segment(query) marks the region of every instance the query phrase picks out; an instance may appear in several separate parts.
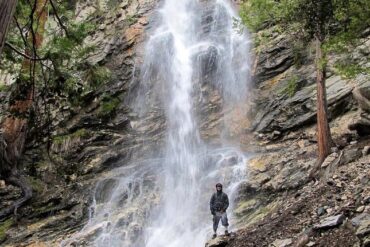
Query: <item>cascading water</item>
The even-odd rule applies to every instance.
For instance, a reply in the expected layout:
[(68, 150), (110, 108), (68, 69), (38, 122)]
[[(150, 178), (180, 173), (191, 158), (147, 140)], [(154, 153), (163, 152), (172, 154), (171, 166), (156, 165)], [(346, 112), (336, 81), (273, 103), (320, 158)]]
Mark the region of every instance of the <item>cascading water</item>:
[[(247, 86), (249, 74), (249, 36), (235, 29), (234, 21), (237, 16), (228, 0), (166, 0), (159, 12), (160, 23), (148, 40), (144, 60), (141, 70), (139, 97), (134, 108), (144, 116), (148, 112), (155, 101), (159, 101), (165, 112), (167, 125), (167, 132), (164, 149), (164, 156), (142, 161), (137, 161), (116, 170), (109, 174), (97, 185), (91, 218), (82, 231), (74, 239), (62, 244), (68, 245), (82, 237), (94, 246), (177, 247), (202, 247), (210, 235), (212, 223), (208, 204), (216, 182), (222, 182), (231, 200), (231, 209), (237, 187), (246, 175), (246, 157), (236, 148), (222, 146), (218, 148), (209, 147), (202, 141), (199, 131), (199, 124), (201, 116), (199, 105), (206, 104), (207, 98), (201, 88), (207, 85), (221, 95), (224, 115), (239, 103), (243, 104), (247, 95)], [(223, 128), (228, 127), (225, 120)]]
[[(162, 18), (161, 25), (150, 39), (144, 65), (144, 81), (151, 83), (155, 81), (165, 81), (166, 92), (160, 92), (167, 107), (166, 112), (168, 123), (168, 134), (164, 170), (163, 202), (156, 214), (151, 216), (151, 222), (146, 233), (146, 247), (159, 247), (202, 246), (205, 241), (210, 224), (209, 217), (201, 216), (204, 211), (204, 205), (208, 205), (204, 188), (209, 188), (204, 182), (214, 185), (217, 179), (212, 179), (201, 154), (207, 149), (199, 138), (197, 121), (195, 117), (194, 107), (195, 82), (201, 83), (207, 75), (211, 77), (212, 83), (224, 93), (224, 102), (236, 102), (246, 96), (246, 91), (248, 67), (248, 60), (242, 61), (247, 65), (241, 66), (242, 57), (248, 55), (248, 39), (244, 36), (237, 34), (233, 27), (234, 12), (226, 1), (222, 0), (217, 1), (175, 0), (167, 0), (161, 10)], [(156, 77), (151, 72), (154, 68)]]

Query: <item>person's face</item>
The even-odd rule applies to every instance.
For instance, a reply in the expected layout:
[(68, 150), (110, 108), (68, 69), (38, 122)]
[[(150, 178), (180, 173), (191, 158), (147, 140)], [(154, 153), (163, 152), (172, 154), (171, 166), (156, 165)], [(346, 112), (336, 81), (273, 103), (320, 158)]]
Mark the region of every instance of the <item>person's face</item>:
[(216, 187), (217, 192), (218, 191), (221, 191), (222, 189), (222, 187), (218, 187), (220, 186)]

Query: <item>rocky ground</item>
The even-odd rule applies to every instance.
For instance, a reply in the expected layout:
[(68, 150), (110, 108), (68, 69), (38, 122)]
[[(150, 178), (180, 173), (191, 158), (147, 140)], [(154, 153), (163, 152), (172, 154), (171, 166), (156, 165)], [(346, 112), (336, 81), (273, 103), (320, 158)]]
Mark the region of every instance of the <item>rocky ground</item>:
[[(340, 247), (351, 246), (369, 246), (370, 221), (370, 176), (369, 172), (370, 164), (370, 159), (369, 155), (365, 155), (358, 160), (339, 167), (323, 181), (312, 181), (295, 190), (287, 190), (277, 194), (271, 195), (275, 204), (263, 218), (254, 222), (245, 222), (249, 226), (237, 232), (236, 237), (230, 240), (221, 240), (228, 245), (221, 245), (217, 242), (208, 246), (230, 246), (234, 247), (245, 246), (273, 246), (277, 247), (290, 246), (336, 246)], [(251, 206), (258, 207), (256, 204)]]

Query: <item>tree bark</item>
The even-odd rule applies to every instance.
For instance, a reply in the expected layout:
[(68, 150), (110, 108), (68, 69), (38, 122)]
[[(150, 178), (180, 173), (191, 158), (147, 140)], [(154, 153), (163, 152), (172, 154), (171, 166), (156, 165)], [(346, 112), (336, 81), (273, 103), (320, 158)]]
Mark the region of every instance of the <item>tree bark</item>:
[(331, 151), (332, 142), (330, 130), (328, 122), (326, 89), (325, 80), (325, 65), (323, 60), (324, 58), (321, 46), (322, 46), (321, 40), (316, 36), (316, 67), (317, 99), (317, 130), (318, 152), (318, 165), (320, 165), (330, 153)]
[(0, 0), (0, 59), (4, 45), (6, 36), (8, 28), (11, 22), (15, 9), (17, 2), (17, 0)]

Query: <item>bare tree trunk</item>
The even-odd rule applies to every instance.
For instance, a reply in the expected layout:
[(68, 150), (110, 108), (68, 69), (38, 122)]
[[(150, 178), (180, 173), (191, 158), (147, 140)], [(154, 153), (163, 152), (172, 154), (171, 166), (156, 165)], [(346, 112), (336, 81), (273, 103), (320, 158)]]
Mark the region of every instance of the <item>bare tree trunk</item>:
[(320, 165), (330, 153), (331, 151), (332, 142), (330, 130), (328, 122), (326, 89), (325, 82), (325, 65), (323, 59), (323, 55), (321, 47), (322, 43), (319, 38), (316, 38), (316, 70), (317, 76), (316, 80), (317, 84), (317, 129), (318, 151), (318, 164)]
[[(2, 146), (6, 149), (0, 152), (0, 160), (3, 164), (0, 164), (0, 176), (8, 183), (18, 186), (22, 189), (23, 198), (17, 201), (10, 208), (0, 212), (0, 220), (13, 212), (16, 213), (18, 207), (27, 202), (32, 196), (32, 190), (26, 179), (22, 175), (19, 171), (18, 164), (23, 151), (28, 129), (28, 117), (33, 104), (34, 96), (34, 81), (25, 81), (19, 78), (16, 83), (16, 89), (12, 93), (13, 97), (9, 107), (10, 116), (7, 116), (2, 124), (2, 133), (2, 137), (0, 139), (0, 147)], [(47, 18), (47, 4), (48, 0), (35, 0), (35, 11), (33, 15), (33, 21), (36, 23), (31, 28), (29, 35), (32, 49), (27, 49), (25, 53), (31, 57), (36, 57), (36, 50), (41, 47)], [(29, 73), (34, 69), (34, 64), (36, 61), (25, 59), (22, 65), (21, 73)]]
[(0, 0), (0, 57), (1, 59), (2, 50), (4, 45), (7, 32), (9, 26), (14, 13), (17, 2), (17, 0)]

